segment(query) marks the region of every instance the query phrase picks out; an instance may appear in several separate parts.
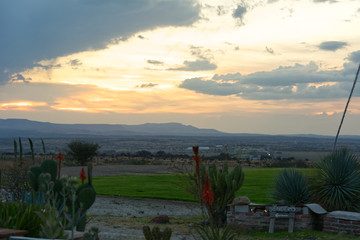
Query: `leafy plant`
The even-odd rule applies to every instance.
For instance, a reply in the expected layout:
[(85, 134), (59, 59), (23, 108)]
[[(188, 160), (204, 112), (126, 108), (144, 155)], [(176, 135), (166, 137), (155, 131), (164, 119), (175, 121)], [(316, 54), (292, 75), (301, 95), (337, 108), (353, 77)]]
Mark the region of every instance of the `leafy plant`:
[(43, 224), (42, 219), (35, 213), (42, 210), (42, 208), (40, 205), (23, 203), (24, 202), (0, 202), (0, 227), (5, 228), (26, 230), (29, 231), (28, 236), (39, 237), (39, 233), (41, 228), (40, 225)]
[(281, 171), (279, 175), (275, 179), (275, 188), (270, 196), (276, 200), (285, 200), (286, 204), (290, 204), (294, 205), (300, 203), (308, 203), (310, 200), (310, 194), (308, 190), (308, 183), (301, 172), (297, 171), (294, 167), (289, 169), (285, 169)]
[(172, 230), (170, 228), (166, 227), (162, 233), (159, 228), (160, 227), (155, 227), (151, 230), (149, 226), (144, 226), (143, 229), (143, 233), (146, 240), (170, 240), (172, 234)]
[(235, 239), (236, 234), (230, 228), (226, 227), (223, 228), (213, 227), (205, 225), (200, 225), (195, 228), (197, 232), (202, 240), (231, 240)]
[(37, 211), (36, 214), (40, 217), (42, 221), (41, 228), (39, 235), (40, 237), (48, 239), (60, 239), (65, 238), (65, 234), (64, 230), (68, 227), (63, 225), (64, 220), (63, 222), (61, 219), (62, 215), (61, 216), (61, 211), (58, 211), (56, 207), (51, 205), (52, 204), (47, 203), (42, 211)]
[(337, 210), (352, 211), (360, 211), (360, 176), (359, 163), (356, 155), (348, 149), (344, 148), (336, 150), (331, 154), (324, 158), (315, 166), (317, 170), (317, 176), (311, 187), (315, 200), (329, 211)]

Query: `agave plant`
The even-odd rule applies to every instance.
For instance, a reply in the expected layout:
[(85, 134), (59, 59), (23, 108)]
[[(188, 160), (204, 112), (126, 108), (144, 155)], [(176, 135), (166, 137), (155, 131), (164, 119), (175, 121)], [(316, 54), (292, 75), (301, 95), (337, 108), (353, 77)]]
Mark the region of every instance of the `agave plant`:
[(335, 151), (321, 160), (316, 166), (318, 175), (312, 186), (312, 190), (315, 200), (328, 210), (360, 211), (360, 172), (358, 159), (355, 154), (348, 149), (342, 148)]
[(308, 190), (308, 183), (304, 176), (303, 176), (301, 172), (293, 168), (288, 169), (284, 169), (275, 179), (275, 188), (271, 195), (275, 200), (284, 200), (285, 203), (294, 205), (300, 203), (308, 203), (310, 199), (310, 194)]
[(196, 230), (202, 240), (231, 240), (235, 239), (236, 234), (228, 227), (221, 228), (217, 227), (205, 226), (201, 225), (197, 227), (196, 226)]

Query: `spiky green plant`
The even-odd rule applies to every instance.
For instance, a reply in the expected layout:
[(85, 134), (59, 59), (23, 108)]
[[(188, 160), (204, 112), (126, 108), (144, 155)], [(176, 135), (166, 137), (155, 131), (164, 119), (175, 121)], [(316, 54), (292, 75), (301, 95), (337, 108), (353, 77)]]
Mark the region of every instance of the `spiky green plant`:
[(167, 227), (163, 232), (161, 231), (160, 231), (159, 227), (155, 227), (151, 230), (149, 226), (144, 226), (143, 229), (143, 233), (146, 240), (170, 240), (172, 234), (172, 230), (171, 229)]
[(23, 153), (22, 144), (21, 137), (19, 137), (19, 160), (22, 161)]
[(348, 149), (344, 148), (336, 150), (331, 154), (322, 159), (316, 166), (317, 172), (317, 176), (311, 187), (315, 200), (329, 211), (337, 210), (352, 211), (360, 211), (360, 171), (358, 159), (355, 154)]
[(202, 240), (231, 240), (235, 239), (236, 234), (229, 228), (228, 227), (220, 228), (216, 227), (204, 226), (201, 225), (196, 227), (196, 231), (199, 235)]
[(310, 200), (310, 194), (308, 188), (308, 183), (302, 173), (294, 168), (288, 169), (283, 169), (275, 179), (275, 186), (273, 191), (270, 196), (276, 200), (284, 200), (288, 204), (294, 205), (298, 203), (308, 203)]
[[(226, 211), (227, 205), (231, 203), (235, 197), (235, 193), (239, 190), (243, 183), (245, 175), (240, 165), (236, 166), (232, 171), (229, 171), (227, 163), (225, 163), (222, 168), (217, 168), (215, 164), (211, 164), (208, 169), (208, 174), (212, 191), (214, 195), (214, 200), (212, 204), (207, 206), (207, 208), (211, 223), (212, 224), (217, 227), (222, 227), (226, 225), (226, 218), (227, 220)], [(200, 172), (202, 187), (204, 185), (206, 178), (206, 167), (202, 164)]]

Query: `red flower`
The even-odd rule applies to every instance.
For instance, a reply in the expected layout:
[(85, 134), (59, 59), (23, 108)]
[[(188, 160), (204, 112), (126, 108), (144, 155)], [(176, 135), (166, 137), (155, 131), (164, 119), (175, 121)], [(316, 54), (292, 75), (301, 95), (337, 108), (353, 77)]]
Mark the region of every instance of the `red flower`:
[(57, 160), (61, 162), (64, 158), (63, 155), (59, 152), (59, 153), (56, 158), (59, 159)]
[(199, 150), (199, 146), (193, 146), (192, 148), (195, 155), (198, 155)]
[(80, 173), (80, 177), (78, 177), (82, 180), (82, 184), (84, 184), (84, 180), (87, 178), (85, 172), (84, 168), (83, 167)]
[(57, 158), (58, 162), (58, 173), (57, 178), (60, 179), (61, 165), (62, 160), (64, 159), (63, 155), (59, 152), (59, 153), (56, 158)]
[(207, 172), (206, 179), (203, 189), (202, 200), (202, 201), (208, 205), (210, 205), (212, 204), (214, 199), (214, 195), (211, 188), (209, 180), (208, 174)]

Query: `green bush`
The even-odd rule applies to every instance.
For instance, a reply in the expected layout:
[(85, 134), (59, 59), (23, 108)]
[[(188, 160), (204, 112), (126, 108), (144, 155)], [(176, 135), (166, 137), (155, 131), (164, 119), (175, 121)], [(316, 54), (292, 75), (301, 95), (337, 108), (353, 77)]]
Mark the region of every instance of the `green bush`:
[(352, 211), (360, 211), (360, 175), (358, 159), (355, 154), (348, 149), (344, 148), (335, 151), (321, 160), (316, 166), (317, 174), (311, 187), (315, 200), (329, 211), (337, 210)]
[(41, 229), (41, 225), (45, 223), (41, 219), (36, 213), (42, 210), (42, 207), (39, 205), (23, 203), (24, 202), (8, 202), (4, 203), (0, 202), (0, 227), (3, 228), (25, 230), (29, 231), (28, 236), (39, 237), (39, 233)]
[(308, 182), (304, 177), (302, 173), (293, 168), (285, 169), (281, 171), (279, 175), (275, 179), (275, 186), (273, 191), (270, 196), (276, 200), (284, 200), (286, 204), (294, 205), (300, 203), (308, 203), (310, 199), (310, 194), (308, 190)]

